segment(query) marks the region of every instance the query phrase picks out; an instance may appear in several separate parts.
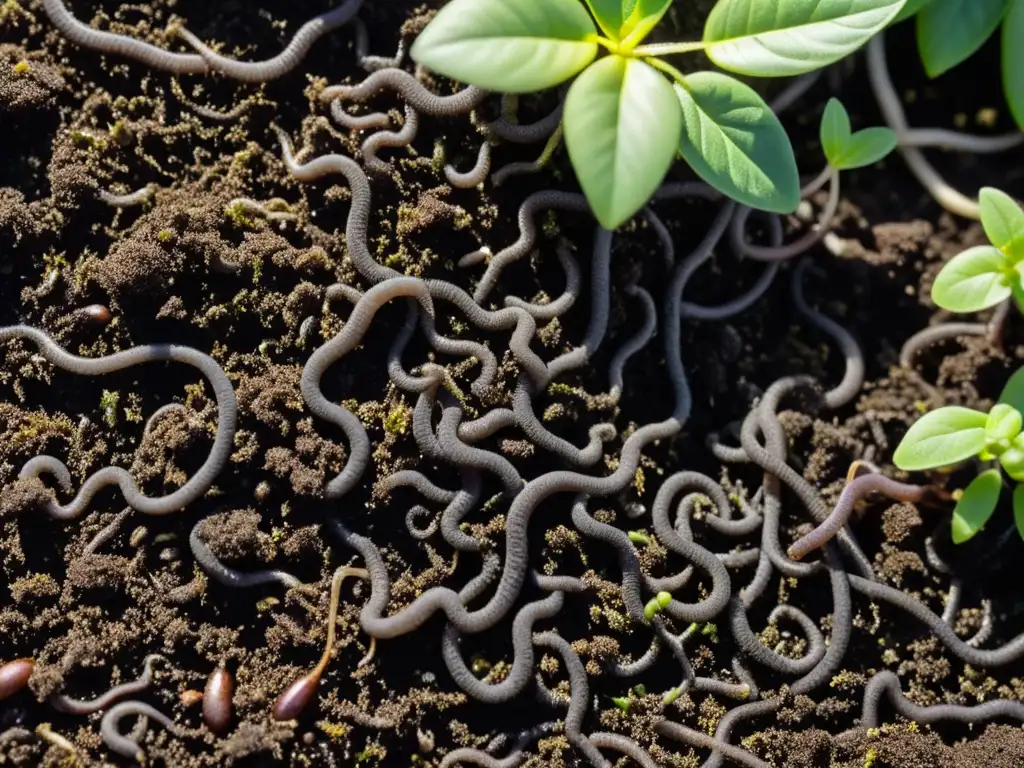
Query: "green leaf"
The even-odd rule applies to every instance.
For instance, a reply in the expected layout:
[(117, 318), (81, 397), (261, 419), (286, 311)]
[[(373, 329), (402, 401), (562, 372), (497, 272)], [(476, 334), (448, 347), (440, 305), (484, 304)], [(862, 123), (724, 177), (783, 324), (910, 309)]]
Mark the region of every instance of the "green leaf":
[(893, 460), (896, 466), (906, 471), (921, 470), (952, 465), (979, 453), (984, 449), (987, 414), (959, 406), (947, 406), (926, 414), (911, 426), (895, 451)]
[(996, 448), (1002, 443), (1005, 447), (1021, 433), (1022, 426), (1024, 426), (1024, 419), (1019, 411), (1011, 405), (1004, 403), (997, 403), (989, 412), (985, 427), (986, 442), (988, 446), (995, 444)]
[(1010, 448), (1001, 453), (998, 458), (999, 463), (1010, 477), (1016, 481), (1024, 480), (1024, 441), (1019, 436), (1012, 443)]
[(439, 74), (489, 90), (513, 93), (538, 91), (558, 84), (577, 74), (595, 58), (597, 52), (596, 29), (584, 7), (576, 0), (452, 0), (433, 19), (414, 42), (410, 54), (416, 62)]
[(671, 5), (673, 0), (632, 0), (636, 4), (631, 11), (627, 11), (628, 0), (624, 0), (624, 21), (620, 32), (624, 40), (630, 45), (637, 45), (648, 35), (660, 21)]
[(1012, 290), (1010, 277), (1006, 274), (1007, 260), (1003, 253), (993, 246), (977, 246), (968, 249), (956, 256), (942, 268), (931, 289), (931, 297), (939, 307), (955, 312), (974, 312), (993, 306), (1010, 297)]
[(572, 85), (566, 97), (564, 111), (564, 136), (569, 156), (581, 186), (598, 221), (608, 230), (615, 229), (634, 215), (650, 198), (661, 183), (674, 160), (682, 127), (682, 114), (669, 81), (656, 70), (638, 59), (608, 56), (587, 69)]
[(892, 22), (890, 22), (890, 26), (894, 25), (911, 17), (918, 13), (922, 8), (930, 3), (934, 2), (934, 0), (908, 0)]
[(881, 160), (893, 151), (898, 143), (898, 135), (888, 127), (869, 127), (856, 132), (851, 136), (843, 152), (831, 164), (839, 170), (849, 170), (871, 165)]
[(833, 167), (837, 167), (835, 160), (841, 157), (843, 151), (852, 136), (851, 122), (845, 106), (835, 97), (829, 99), (823, 112), (819, 133), (823, 151), (828, 161)]
[(922, 62), (929, 77), (937, 77), (966, 59), (979, 49), (995, 30), (1002, 19), (1006, 8), (1006, 0), (935, 0), (922, 9), (916, 17), (916, 31), (918, 47)]
[(998, 469), (991, 469), (981, 474), (972, 481), (964, 491), (963, 495), (954, 508), (952, 522), (952, 539), (955, 544), (960, 544), (969, 540), (981, 530), (994, 512), (999, 500), (1002, 484), (1001, 475)]
[(675, 88), (683, 115), (683, 129), (680, 151), (697, 175), (723, 193), (750, 207), (780, 213), (793, 212), (800, 201), (799, 177), (791, 144), (785, 130), (772, 110), (753, 89), (729, 76), (714, 72), (699, 72), (686, 77), (684, 84), (676, 83)]
[[(997, 189), (990, 187), (985, 187), (980, 190), (979, 196), (980, 218), (987, 237), (994, 246), (999, 249), (1014, 263), (1024, 259), (1024, 211), (1013, 198)], [(1024, 67), (1024, 61), (1019, 64)]]
[(1012, 115), (1020, 129), (1024, 131), (1024, 66), (1021, 62), (1021, 52), (1024, 47), (1024, 0), (1010, 0), (1002, 28), (1002, 69), (1003, 91)]
[(1013, 494), (1013, 510), (1016, 527), (1021, 538), (1024, 539), (1024, 486), (1019, 485), (1015, 487)]
[(1024, 414), (1024, 367), (1017, 370), (1009, 379), (1003, 389), (998, 399), (998, 403), (1008, 404), (1020, 412)]
[(703, 38), (708, 56), (723, 69), (754, 76), (785, 76), (801, 74), (831, 64), (857, 49), (888, 24), (903, 7), (903, 0), (719, 0), (706, 20)]
[(619, 33), (622, 26), (624, 14), (628, 0), (585, 0), (586, 4), (603, 32), (610, 39), (617, 42), (621, 39)]

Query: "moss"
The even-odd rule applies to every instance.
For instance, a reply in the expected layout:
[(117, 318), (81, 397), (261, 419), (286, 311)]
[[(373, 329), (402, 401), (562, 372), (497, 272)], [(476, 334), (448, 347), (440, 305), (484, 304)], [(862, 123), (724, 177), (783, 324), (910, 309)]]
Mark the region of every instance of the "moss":
[(389, 435), (397, 435), (404, 434), (408, 427), (410, 410), (403, 401), (391, 407), (383, 420), (383, 425), (385, 432)]
[(38, 437), (52, 434), (65, 435), (71, 435), (73, 431), (70, 421), (65, 418), (57, 418), (51, 417), (42, 412), (27, 414), (22, 423), (12, 438), (12, 442), (17, 445)]
[(876, 761), (878, 756), (878, 753), (876, 749), (872, 747), (867, 750), (864, 761), (864, 768), (872, 768)]
[(75, 129), (71, 131), (70, 136), (75, 145), (84, 149), (94, 149), (101, 150), (106, 148), (107, 142), (103, 139), (85, 131)]
[(108, 126), (108, 132), (114, 142), (119, 146), (124, 147), (131, 143), (132, 137), (132, 133), (121, 120), (117, 120), (112, 124)]
[(100, 407), (103, 411), (103, 418), (107, 425), (112, 428), (116, 426), (118, 422), (117, 410), (120, 399), (120, 395), (117, 391), (103, 390), (100, 402)]
[(31, 66), (27, 60), (22, 60), (13, 65), (12, 70), (15, 75), (22, 76), (29, 74), (31, 71)]
[(229, 221), (239, 228), (246, 229), (256, 229), (260, 226), (261, 222), (248, 213), (244, 206), (240, 203), (235, 203), (225, 207), (225, 214)]
[(176, 234), (173, 230), (167, 229), (163, 229), (158, 232), (156, 236), (159, 243), (164, 245), (169, 244), (174, 241)]
[(343, 738), (349, 733), (350, 729), (348, 725), (344, 723), (332, 723), (325, 720), (317, 723), (317, 727), (329, 737), (333, 740), (338, 740)]

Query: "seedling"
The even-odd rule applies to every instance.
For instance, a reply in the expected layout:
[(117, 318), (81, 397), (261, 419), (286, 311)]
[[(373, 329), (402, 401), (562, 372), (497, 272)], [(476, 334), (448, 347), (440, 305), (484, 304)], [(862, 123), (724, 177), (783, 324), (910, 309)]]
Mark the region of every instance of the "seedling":
[(1001, 27), (1001, 62), (1003, 91), (1012, 114), (1018, 125), (1024, 130), (1024, 65), (1018, 53), (1024, 44), (1024, 0), (908, 0), (893, 23), (915, 16), (917, 44), (921, 60), (929, 77), (935, 78), (961, 63), (972, 55)]
[[(1024, 417), (1024, 368), (1020, 368), (1009, 380), (998, 401), (987, 414), (976, 410), (957, 406), (943, 407), (925, 415), (911, 427), (895, 451), (894, 462), (901, 470), (914, 471), (950, 466), (976, 456), (985, 461), (996, 461), (1011, 479), (1019, 483), (1024, 482)], [(954, 543), (963, 543), (980, 531), (993, 514), (1000, 498), (1003, 482), (1000, 468), (994, 467), (979, 474), (964, 491), (954, 510), (951, 530)], [(1018, 533), (1024, 538), (1024, 484), (1017, 484), (1013, 492), (1013, 512)]]
[(990, 244), (970, 248), (956, 256), (943, 267), (932, 286), (931, 295), (937, 305), (952, 312), (973, 312), (992, 307), (1013, 296), (1019, 308), (1024, 311), (1024, 212), (1011, 197), (996, 189), (987, 187), (980, 190), (979, 201), (981, 222)]
[(870, 165), (884, 158), (896, 148), (899, 138), (894, 131), (886, 127), (870, 127), (853, 132), (848, 112), (838, 99), (831, 97), (824, 110), (820, 127), (820, 139), (823, 151), (830, 166), (838, 171), (849, 170)]
[(701, 179), (735, 200), (755, 208), (782, 213), (794, 212), (801, 198), (792, 144), (777, 117), (753, 88), (721, 72), (701, 72), (685, 75), (663, 57), (702, 50), (719, 67), (739, 74), (763, 77), (795, 76), (831, 64), (857, 49), (895, 18), (907, 0), (719, 0), (709, 14), (701, 41), (642, 45), (670, 7), (672, 0), (583, 0), (529, 0), (451, 0), (426, 27), (411, 48), (412, 59), (438, 73), (489, 90), (518, 94), (546, 89), (575, 77), (564, 102), (563, 132), (570, 161), (597, 220), (608, 230), (624, 224), (650, 199), (680, 154)]

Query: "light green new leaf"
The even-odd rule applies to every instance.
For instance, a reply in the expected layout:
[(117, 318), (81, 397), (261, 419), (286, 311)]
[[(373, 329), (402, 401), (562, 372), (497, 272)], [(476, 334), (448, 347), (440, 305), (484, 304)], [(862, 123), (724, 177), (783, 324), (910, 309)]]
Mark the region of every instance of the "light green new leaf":
[(1005, 403), (997, 403), (989, 412), (985, 427), (986, 441), (988, 445), (1002, 443), (1006, 446), (1019, 435), (1024, 425), (1024, 418), (1018, 410), (1009, 404)]
[(622, 26), (624, 12), (627, 0), (584, 0), (605, 36), (616, 42), (620, 40), (619, 31)]
[(1011, 478), (1019, 482), (1024, 480), (1024, 441), (1019, 435), (1012, 443), (1010, 447), (1001, 453), (998, 457), (999, 463)]
[(826, 158), (833, 167), (837, 167), (834, 158), (839, 158), (852, 135), (851, 122), (845, 106), (835, 97), (829, 99), (823, 112), (819, 131), (822, 148)]
[(680, 150), (684, 158), (702, 179), (733, 199), (751, 207), (778, 213), (793, 212), (801, 199), (797, 167), (789, 138), (775, 114), (753, 89), (729, 76), (714, 72), (699, 72), (686, 77), (685, 84), (674, 84), (683, 115), (683, 129)]
[(890, 26), (894, 25), (911, 17), (918, 13), (922, 8), (936, 0), (908, 0), (892, 22), (890, 22)]
[(993, 246), (1001, 250), (1012, 264), (1024, 259), (1024, 210), (1013, 198), (997, 189), (990, 187), (985, 187), (980, 190), (979, 196), (980, 218), (987, 237)]
[(1006, 383), (998, 399), (998, 403), (1006, 404), (1011, 406), (1020, 412), (1024, 414), (1024, 366), (1015, 372)]
[(597, 52), (596, 29), (585, 8), (576, 0), (451, 0), (424, 29), (413, 44), (410, 55), (418, 63), (441, 75), (489, 90), (511, 93), (538, 91), (561, 83), (579, 72), (595, 58)]
[(671, 5), (672, 0), (584, 0), (592, 13), (605, 35), (613, 41), (623, 41), (629, 38), (629, 43), (634, 45), (645, 37), (654, 28)]
[(857, 49), (888, 24), (903, 7), (905, 0), (744, 0), (719, 0), (706, 20), (703, 38), (708, 56), (723, 69), (754, 76), (785, 76), (802, 74), (835, 62)]
[(1010, 278), (1006, 273), (1007, 261), (1003, 253), (993, 246), (977, 246), (968, 249), (956, 256), (942, 268), (931, 289), (931, 297), (939, 307), (955, 312), (974, 312), (993, 306), (1010, 297), (1012, 291)]
[(988, 414), (958, 406), (947, 406), (926, 414), (913, 424), (896, 449), (893, 460), (896, 466), (906, 471), (922, 470), (955, 464), (981, 452), (985, 446), (985, 426)]
[(916, 31), (918, 47), (922, 62), (929, 77), (937, 77), (966, 59), (979, 49), (997, 28), (1006, 10), (1006, 0), (935, 0), (923, 8), (916, 17)]
[(1024, 48), (1024, 0), (1010, 0), (1002, 26), (1002, 39), (1001, 46), (1003, 91), (1013, 117), (1020, 128), (1024, 131), (1024, 65), (1021, 60), (1021, 52)]
[(964, 543), (977, 534), (991, 517), (998, 503), (1002, 485), (1001, 475), (998, 469), (992, 469), (977, 476), (968, 486), (954, 508), (951, 529), (952, 539), (955, 544)]
[(835, 159), (830, 159), (830, 163), (839, 170), (849, 170), (874, 164), (884, 158), (894, 150), (898, 143), (898, 137), (896, 133), (887, 127), (869, 127), (856, 132), (852, 135), (843, 151)]
[(655, 69), (638, 59), (609, 56), (589, 67), (572, 85), (566, 97), (563, 118), (565, 143), (579, 182), (597, 219), (605, 229), (613, 230), (633, 216), (648, 200), (661, 183), (674, 160), (682, 126), (682, 114), (669, 81)]
[(1024, 539), (1024, 485), (1019, 485), (1015, 487), (1013, 494), (1013, 510), (1016, 527), (1021, 538)]

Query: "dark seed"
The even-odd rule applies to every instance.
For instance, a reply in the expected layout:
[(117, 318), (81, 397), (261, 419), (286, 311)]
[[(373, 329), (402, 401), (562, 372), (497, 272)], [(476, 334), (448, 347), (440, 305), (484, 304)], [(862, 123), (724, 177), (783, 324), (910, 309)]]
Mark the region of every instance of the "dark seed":
[(202, 708), (204, 723), (214, 733), (223, 733), (229, 726), (232, 718), (234, 683), (232, 673), (225, 667), (220, 667), (211, 674), (204, 691), (202, 701)]
[(0, 667), (0, 700), (6, 699), (24, 689), (34, 670), (35, 661), (31, 659), (25, 658), (9, 662)]

